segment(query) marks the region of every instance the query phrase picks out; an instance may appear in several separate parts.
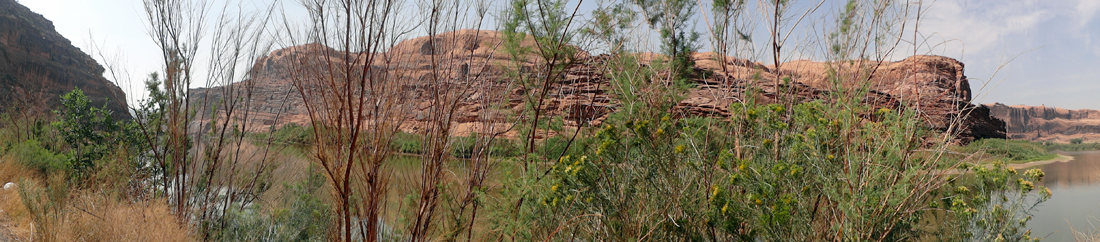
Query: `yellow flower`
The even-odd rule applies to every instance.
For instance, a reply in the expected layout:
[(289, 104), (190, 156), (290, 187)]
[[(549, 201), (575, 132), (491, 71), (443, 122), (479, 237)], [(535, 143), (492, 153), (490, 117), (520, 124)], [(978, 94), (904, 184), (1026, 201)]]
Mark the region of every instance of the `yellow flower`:
[(557, 192), (559, 189), (559, 185), (555, 184), (557, 185), (552, 186), (551, 191), (553, 192)]
[(967, 187), (963, 186), (959, 186), (956, 188), (956, 192), (961, 193), (968, 193), (970, 191)]
[(826, 159), (831, 160), (835, 158), (835, 156), (831, 154), (830, 154), (826, 156)]
[(1031, 181), (1027, 181), (1021, 178), (1017, 180), (1017, 181), (1024, 191), (1030, 191), (1034, 189), (1034, 185)]
[(754, 204), (761, 205), (762, 203), (763, 202), (759, 199), (756, 199), (754, 202), (756, 203)]
[(675, 147), (675, 153), (683, 153), (686, 147), (683, 145), (679, 145)]
[(724, 214), (727, 213), (729, 207), (729, 203), (728, 202), (721, 208), (721, 212)]

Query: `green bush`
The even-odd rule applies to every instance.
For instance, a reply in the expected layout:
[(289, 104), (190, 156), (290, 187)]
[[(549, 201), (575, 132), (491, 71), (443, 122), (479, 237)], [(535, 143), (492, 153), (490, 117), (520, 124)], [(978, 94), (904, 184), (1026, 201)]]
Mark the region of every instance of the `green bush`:
[(133, 136), (128, 134), (123, 123), (114, 121), (112, 117), (112, 112), (104, 106), (100, 108), (90, 106), (90, 101), (79, 88), (75, 88), (70, 92), (61, 96), (61, 107), (54, 111), (59, 119), (51, 124), (57, 130), (60, 137), (67, 143), (70, 156), (67, 164), (74, 178), (84, 177), (95, 172), (95, 162), (105, 157)]
[(1044, 142), (1043, 145), (1047, 150), (1052, 151), (1089, 151), (1100, 150), (1100, 143), (1091, 143), (1069, 144), (1064, 144), (1049, 142)]
[(227, 212), (224, 218), (225, 226), (217, 235), (218, 241), (328, 241), (329, 226), (333, 221), (333, 211), (327, 202), (323, 201), (316, 195), (323, 186), (325, 177), (319, 173), (313, 172), (309, 178), (292, 185), (284, 185), (289, 192), (284, 199), (284, 207), (276, 209), (269, 213), (264, 213), (256, 206), (244, 206), (243, 209), (237, 209), (241, 206), (235, 206)]
[[(486, 137), (481, 137), (474, 133), (467, 136), (453, 137), (451, 138), (452, 156), (460, 158), (471, 158), (478, 151), (477, 149), (485, 147)], [(489, 153), (487, 154), (491, 157), (510, 157), (520, 154), (521, 150), (512, 140), (496, 138), (492, 140), (488, 145)]]
[(302, 126), (295, 123), (289, 123), (269, 133), (261, 133), (255, 134), (254, 139), (255, 140), (261, 143), (266, 143), (269, 141), (274, 144), (289, 145), (306, 145), (314, 143), (313, 130), (307, 126)]
[(393, 149), (399, 152), (404, 153), (418, 154), (422, 152), (422, 143), (423, 138), (419, 135), (402, 132), (399, 132), (394, 135), (391, 142)]
[(1047, 148), (1040, 144), (1024, 140), (986, 139), (977, 140), (960, 149), (960, 152), (967, 153), (980, 153), (1004, 159), (1006, 163), (1022, 163), (1026, 162), (1044, 160), (1056, 158), (1057, 154), (1050, 152)]
[(44, 174), (52, 174), (70, 171), (69, 157), (64, 154), (57, 153), (45, 148), (38, 140), (31, 139), (16, 144), (12, 146), (8, 153), (14, 159), (24, 166), (34, 169)]
[[(645, 238), (657, 241), (815, 241), (915, 240), (926, 237), (982, 240), (995, 237), (1031, 239), (1023, 229), (1027, 219), (1014, 215), (1039, 199), (1015, 199), (1036, 188), (1038, 174), (1019, 174), (1001, 164), (992, 169), (975, 167), (980, 176), (967, 190), (941, 192), (941, 187), (958, 179), (929, 171), (960, 162), (921, 154), (921, 138), (926, 131), (913, 113), (883, 109), (875, 111), (861, 105), (814, 102), (791, 105), (734, 104), (732, 120), (701, 118), (678, 119), (637, 117), (631, 120), (606, 122), (587, 140), (581, 140), (566, 152), (563, 138), (549, 138), (544, 144), (544, 156), (567, 154), (549, 165), (544, 177), (542, 172), (506, 184), (530, 184), (531, 203), (523, 203), (522, 213), (534, 227), (517, 231), (521, 238), (546, 238), (563, 229), (579, 240), (638, 240)], [(875, 121), (863, 120), (861, 113), (873, 113)], [(930, 221), (940, 221), (940, 226), (925, 226)]]

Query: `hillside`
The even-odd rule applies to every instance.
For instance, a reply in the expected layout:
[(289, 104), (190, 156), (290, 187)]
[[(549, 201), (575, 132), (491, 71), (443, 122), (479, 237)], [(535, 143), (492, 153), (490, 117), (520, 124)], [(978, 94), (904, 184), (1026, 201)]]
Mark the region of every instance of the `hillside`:
[(44, 112), (43, 108), (56, 107), (60, 102), (59, 96), (70, 91), (75, 87), (81, 88), (96, 107), (107, 106), (119, 118), (129, 117), (125, 95), (120, 88), (107, 80), (102, 75), (105, 70), (96, 61), (76, 47), (68, 40), (56, 32), (51, 21), (12, 0), (0, 0), (0, 112), (17, 111)]
[[(521, 112), (524, 107), (519, 87), (509, 84), (505, 66), (513, 62), (500, 50), (501, 34), (493, 31), (462, 30), (436, 36), (415, 38), (398, 43), (388, 54), (398, 63), (373, 64), (406, 80), (405, 89), (413, 100), (423, 100), (426, 94), (422, 87), (432, 73), (429, 60), (435, 52), (436, 62), (455, 67), (440, 72), (452, 84), (477, 86), (463, 100), (455, 118), (459, 128), (457, 135), (466, 134), (461, 130), (490, 125), (507, 125), (509, 116)], [(871, 91), (862, 101), (878, 108), (894, 109), (907, 108), (918, 111), (922, 120), (931, 128), (943, 132), (952, 127), (960, 132), (956, 142), (963, 143), (982, 138), (1005, 138), (1004, 123), (990, 117), (988, 108), (971, 104), (971, 90), (961, 62), (950, 58), (937, 56), (916, 56), (895, 62), (865, 62), (859, 64), (879, 67), (879, 71), (871, 80)], [(227, 94), (250, 98), (248, 115), (245, 129), (255, 131), (291, 123), (306, 124), (309, 118), (291, 81), (296, 63), (294, 57), (338, 53), (323, 46), (311, 44), (281, 49), (257, 60), (252, 70), (250, 80), (232, 85), (198, 90), (195, 101), (219, 99)], [(775, 102), (777, 95), (772, 66), (731, 57), (719, 58), (712, 53), (698, 53), (694, 57), (697, 64), (692, 87), (672, 112), (677, 116), (705, 115), (714, 116), (729, 116), (729, 105), (743, 99), (747, 87), (759, 88), (757, 102), (768, 103)], [(552, 115), (562, 115), (566, 126), (575, 126), (584, 122), (595, 126), (618, 107), (610, 95), (612, 86), (599, 66), (609, 57), (591, 55), (578, 50), (575, 63), (566, 69), (563, 81), (553, 84), (548, 100), (542, 108)], [(781, 74), (793, 80), (788, 91), (802, 100), (829, 99), (832, 84), (827, 80), (825, 62), (793, 61), (781, 65)], [(486, 108), (484, 97), (506, 97), (503, 107), (496, 107), (495, 115), (487, 115), (478, 111)], [(410, 121), (405, 130), (414, 130), (423, 119), (426, 105), (414, 105), (420, 107), (406, 114)], [(529, 71), (535, 64), (526, 59), (521, 65), (523, 71)], [(658, 57), (651, 54), (638, 54), (639, 59), (650, 60)], [(431, 47), (431, 38), (447, 44)], [(459, 39), (454, 43), (439, 40)]]

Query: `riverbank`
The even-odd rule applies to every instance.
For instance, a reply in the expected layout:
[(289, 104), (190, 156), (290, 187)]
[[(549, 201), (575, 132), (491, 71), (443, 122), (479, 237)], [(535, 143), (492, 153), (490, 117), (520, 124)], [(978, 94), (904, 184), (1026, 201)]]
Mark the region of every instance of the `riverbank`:
[(1007, 166), (1016, 169), (1023, 169), (1038, 166), (1059, 162), (1068, 162), (1074, 160), (1073, 157), (1062, 154), (1058, 154), (1058, 157), (1052, 159), (1022, 163), (1010, 164)]

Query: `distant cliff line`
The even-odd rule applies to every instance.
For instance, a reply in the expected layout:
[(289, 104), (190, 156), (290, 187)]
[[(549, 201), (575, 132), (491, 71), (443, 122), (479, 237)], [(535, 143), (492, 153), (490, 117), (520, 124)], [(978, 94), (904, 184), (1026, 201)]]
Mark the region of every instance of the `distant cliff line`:
[(993, 116), (1006, 122), (1007, 135), (1011, 139), (1064, 143), (1068, 143), (1074, 140), (1093, 142), (1100, 141), (1100, 110), (1081, 109), (1073, 110), (1062, 108), (1042, 106), (1012, 105), (1006, 105), (1001, 103), (985, 104), (990, 107)]

